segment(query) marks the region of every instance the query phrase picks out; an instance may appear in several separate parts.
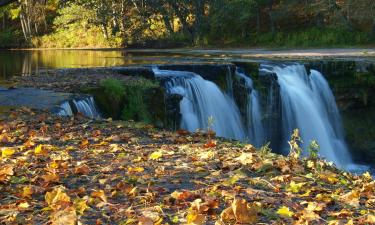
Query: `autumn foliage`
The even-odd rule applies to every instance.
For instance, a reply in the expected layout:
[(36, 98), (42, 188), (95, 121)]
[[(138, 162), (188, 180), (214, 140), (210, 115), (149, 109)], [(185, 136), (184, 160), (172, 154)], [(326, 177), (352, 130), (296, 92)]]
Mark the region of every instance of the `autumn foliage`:
[(293, 150), (288, 157), (275, 154), (265, 150), (257, 150), (253, 146), (228, 142), (210, 137), (209, 141), (204, 133), (190, 133), (181, 131), (172, 133), (133, 123), (107, 120), (91, 121), (80, 117), (72, 118), (59, 118), (43, 112), (35, 112), (24, 108), (0, 120), (0, 223), (9, 224), (130, 224), (146, 225), (151, 224), (330, 224), (375, 224), (375, 183), (370, 174), (356, 175), (339, 170), (326, 161), (315, 158), (302, 158), (298, 153), (298, 139), (296, 135), (290, 142)]

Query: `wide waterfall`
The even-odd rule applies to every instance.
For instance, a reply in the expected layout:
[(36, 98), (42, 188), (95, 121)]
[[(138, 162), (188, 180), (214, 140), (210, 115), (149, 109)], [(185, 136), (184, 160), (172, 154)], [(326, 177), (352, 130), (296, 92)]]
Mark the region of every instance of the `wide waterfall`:
[[(153, 68), (155, 75), (160, 78), (168, 78), (165, 87), (170, 94), (179, 94), (184, 97), (180, 103), (180, 111), (182, 115), (181, 124), (181, 128), (193, 131), (200, 129), (205, 130), (210, 127), (215, 131), (218, 136), (232, 138), (239, 140), (245, 140), (245, 133), (239, 111), (236, 105), (232, 99), (220, 90), (218, 86), (212, 82), (204, 79), (200, 75), (191, 72), (183, 71), (160, 70), (156, 68)], [(209, 121), (209, 117), (213, 119), (212, 124)]]
[(101, 117), (99, 112), (97, 108), (93, 97), (89, 96), (91, 97), (86, 97), (78, 99), (74, 99), (69, 101), (64, 102), (60, 105), (60, 109), (57, 115), (64, 116), (72, 116), (77, 113), (80, 113), (89, 118), (96, 119)]
[[(295, 64), (284, 65), (262, 64), (260, 70), (262, 76), (268, 80), (263, 90), (268, 89), (259, 93), (253, 85), (253, 80), (241, 68), (237, 68), (234, 74), (229, 67), (226, 79), (226, 89), (222, 90), (214, 83), (204, 79), (198, 74), (186, 71), (161, 70), (155, 67), (153, 69), (155, 76), (162, 80), (168, 94), (177, 94), (183, 97), (180, 103), (180, 111), (181, 117), (180, 128), (192, 131), (199, 129), (205, 130), (210, 127), (221, 137), (232, 138), (250, 143), (258, 147), (268, 142), (272, 142), (276, 151), (281, 151), (286, 155), (289, 151), (288, 141), (294, 129), (299, 128), (305, 155), (312, 140), (317, 141), (320, 147), (320, 155), (328, 160), (333, 162), (341, 168), (358, 170), (360, 166), (352, 164), (352, 160), (345, 142), (341, 119), (333, 94), (326, 80), (320, 72), (312, 70), (308, 73), (303, 65)], [(213, 117), (213, 124), (209, 122), (209, 117)], [(243, 88), (237, 89), (239, 84)]]
[(248, 92), (247, 94), (246, 113), (246, 124), (248, 135), (249, 142), (253, 144), (258, 147), (265, 143), (265, 139), (264, 128), (262, 122), (262, 114), (259, 100), (259, 96), (258, 92), (254, 88), (252, 79), (245, 74), (240, 68), (236, 68), (236, 72), (235, 75), (241, 79), (243, 79), (245, 85)]
[(303, 140), (303, 146), (306, 150), (311, 141), (316, 140), (320, 146), (320, 154), (341, 167), (351, 163), (351, 159), (344, 139), (339, 112), (336, 105), (335, 99), (327, 82), (319, 71), (311, 70), (309, 75), (303, 65), (291, 65), (287, 66), (265, 66), (264, 70), (275, 73), (280, 87), (280, 93), (282, 112), (282, 128), (283, 144), (287, 142), (294, 128), (300, 129), (300, 133)]

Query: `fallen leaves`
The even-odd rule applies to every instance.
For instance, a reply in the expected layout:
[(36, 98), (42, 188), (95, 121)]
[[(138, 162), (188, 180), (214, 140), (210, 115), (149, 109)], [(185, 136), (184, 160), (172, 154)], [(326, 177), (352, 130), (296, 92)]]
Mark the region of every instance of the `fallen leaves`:
[(1, 154), (2, 158), (10, 158), (16, 151), (13, 149), (9, 148), (5, 148), (1, 150)]
[(48, 156), (48, 148), (47, 150), (46, 146), (40, 145), (38, 145), (34, 150), (35, 155), (40, 156)]
[(49, 207), (54, 210), (58, 210), (64, 208), (65, 208), (71, 204), (70, 197), (66, 194), (64, 189), (62, 187), (58, 187), (49, 192), (47, 192), (45, 196), (45, 200)]
[(245, 199), (235, 198), (230, 207), (226, 209), (222, 212), (220, 217), (222, 222), (227, 223), (233, 221), (234, 219), (236, 223), (243, 224), (255, 224), (258, 219), (258, 214), (257, 216), (258, 211), (256, 206), (252, 204), (248, 204), (248, 203)]
[[(4, 129), (7, 147), (1, 148), (0, 169), (0, 222), (26, 221), (31, 224), (107, 224), (213, 224), (215, 220), (217, 225), (242, 224), (374, 224), (375, 202), (375, 183), (369, 173), (358, 176), (340, 171), (320, 159), (300, 159), (297, 138), (292, 145), (296, 153), (286, 157), (269, 152), (266, 147), (259, 151), (252, 146), (218, 140), (203, 132), (193, 133), (182, 131), (176, 134), (118, 121), (91, 121), (80, 118), (70, 119), (58, 118), (45, 114), (42, 122), (28, 113), (7, 120)], [(6, 215), (9, 220), (5, 221), (2, 215)]]
[(163, 153), (159, 151), (155, 151), (157, 152), (153, 152), (149, 157), (149, 159), (154, 160), (159, 160), (163, 155)]
[(339, 200), (346, 204), (350, 205), (354, 207), (359, 207), (360, 190), (353, 190), (349, 192), (341, 196), (340, 196)]
[(10, 176), (14, 175), (14, 167), (10, 165), (5, 165), (4, 167), (0, 169), (0, 182), (5, 182)]
[(283, 217), (292, 217), (294, 214), (295, 213), (291, 211), (288, 207), (284, 206), (280, 207), (277, 211), (277, 215), (278, 214)]

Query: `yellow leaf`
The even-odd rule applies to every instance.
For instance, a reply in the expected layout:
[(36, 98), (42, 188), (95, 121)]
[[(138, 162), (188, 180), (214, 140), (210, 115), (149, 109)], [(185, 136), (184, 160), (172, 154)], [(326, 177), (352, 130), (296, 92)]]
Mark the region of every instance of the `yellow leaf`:
[(2, 149), (2, 157), (5, 158), (10, 158), (15, 152), (15, 150), (8, 148), (4, 148), (6, 149)]
[(283, 217), (291, 217), (295, 214), (288, 208), (289, 207), (283, 206), (279, 208), (277, 212), (277, 214), (278, 214)]
[(23, 187), (22, 197), (23, 196), (25, 198), (31, 198), (32, 195), (34, 191), (32, 187), (33, 186), (27, 186)]
[(364, 222), (370, 224), (375, 224), (375, 215), (369, 214), (366, 216), (366, 218)]
[(44, 146), (40, 144), (40, 145), (37, 146), (34, 150), (35, 155), (40, 155), (47, 156), (48, 154), (48, 149)]
[(23, 202), (19, 204), (18, 207), (24, 209), (29, 208), (30, 205), (26, 202)]
[(142, 167), (128, 167), (128, 172), (130, 173), (143, 172), (144, 170), (144, 168)]
[(359, 207), (359, 203), (360, 193), (358, 190), (354, 190), (349, 192), (344, 195), (340, 196), (339, 200), (345, 203), (346, 204), (356, 207)]
[(51, 192), (47, 192), (45, 196), (45, 200), (49, 206), (51, 208), (55, 210), (65, 206), (69, 203), (70, 203), (70, 198), (64, 191), (61, 187), (57, 187), (59, 188), (56, 188), (52, 191)]
[(160, 159), (163, 155), (161, 152), (155, 151), (157, 152), (153, 152), (150, 156), (149, 158), (152, 160), (156, 160)]
[(292, 180), (286, 189), (288, 191), (293, 193), (297, 193), (300, 192), (301, 188), (306, 184), (304, 183), (296, 183), (293, 181)]
[(89, 207), (87, 204), (87, 200), (79, 198), (76, 198), (73, 203), (75, 209), (78, 213), (78, 214), (82, 215), (86, 209), (90, 208)]
[(206, 216), (202, 214), (200, 214), (196, 211), (195, 210), (191, 210), (188, 214), (186, 218), (187, 220), (187, 224), (192, 225), (200, 225), (205, 224), (206, 218)]

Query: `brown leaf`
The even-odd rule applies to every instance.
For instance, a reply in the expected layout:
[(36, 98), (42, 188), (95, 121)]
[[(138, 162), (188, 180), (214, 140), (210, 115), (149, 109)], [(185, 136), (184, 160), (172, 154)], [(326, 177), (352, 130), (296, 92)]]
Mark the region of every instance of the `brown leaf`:
[(60, 179), (58, 175), (54, 173), (48, 173), (46, 174), (41, 176), (42, 179), (47, 183), (55, 183), (59, 182)]
[(90, 170), (90, 167), (85, 164), (83, 164), (75, 168), (74, 173), (77, 174), (85, 175), (89, 174)]
[(4, 166), (1, 170), (0, 168), (0, 182), (3, 182), (7, 180), (8, 176), (12, 176), (14, 175), (13, 166), (8, 165)]
[(252, 224), (257, 222), (256, 221), (258, 220), (257, 215), (257, 210), (253, 207), (248, 207), (248, 204), (246, 200), (245, 199), (235, 198), (232, 204), (233, 212), (235, 216), (238, 223)]
[(50, 219), (51, 225), (76, 225), (77, 223), (77, 215), (75, 209), (72, 207), (67, 207), (65, 209), (53, 212)]

